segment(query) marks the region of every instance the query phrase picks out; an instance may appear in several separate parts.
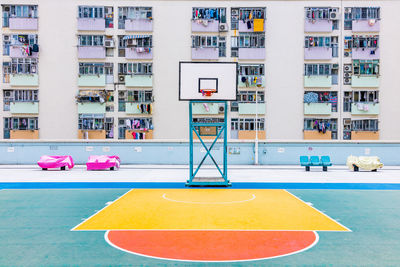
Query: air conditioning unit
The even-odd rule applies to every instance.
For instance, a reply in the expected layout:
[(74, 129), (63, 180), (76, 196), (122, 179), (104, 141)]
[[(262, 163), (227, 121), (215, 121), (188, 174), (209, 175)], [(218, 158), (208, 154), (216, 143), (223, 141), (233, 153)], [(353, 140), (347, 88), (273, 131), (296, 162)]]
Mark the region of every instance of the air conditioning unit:
[(351, 12), (351, 8), (345, 8), (345, 13), (350, 13)]
[(125, 83), (125, 75), (118, 75), (118, 79), (119, 83)]
[(336, 9), (332, 9), (329, 14), (329, 19), (332, 20), (337, 20), (339, 15), (338, 10)]
[(350, 56), (350, 52), (345, 51), (344, 53), (344, 57), (349, 57)]
[(349, 72), (345, 72), (344, 74), (344, 78), (350, 78), (351, 77), (351, 73)]
[(228, 27), (227, 23), (220, 23), (219, 26), (219, 30), (220, 32), (224, 32), (228, 31)]
[(114, 46), (114, 41), (112, 40), (105, 40), (105, 47), (113, 48)]
[(237, 9), (232, 9), (231, 12), (232, 17), (233, 16), (237, 16), (239, 14), (239, 10)]
[(345, 64), (344, 67), (344, 72), (351, 72), (351, 64)]
[(219, 106), (218, 110), (220, 114), (221, 113), (224, 113), (225, 111), (225, 107), (223, 106)]
[(4, 91), (4, 97), (11, 97), (12, 95), (12, 91)]
[(10, 6), (4, 6), (3, 12), (4, 11), (5, 12), (9, 12), (10, 10)]
[(10, 36), (8, 35), (4, 35), (3, 38), (4, 41), (9, 41), (10, 40)]
[(351, 77), (347, 78), (344, 78), (344, 85), (351, 85)]

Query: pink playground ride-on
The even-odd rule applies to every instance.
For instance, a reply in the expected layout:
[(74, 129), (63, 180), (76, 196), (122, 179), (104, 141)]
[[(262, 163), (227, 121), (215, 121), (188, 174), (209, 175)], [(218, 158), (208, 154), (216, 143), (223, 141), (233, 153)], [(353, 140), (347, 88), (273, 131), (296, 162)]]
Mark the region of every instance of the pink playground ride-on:
[(64, 156), (54, 156), (44, 155), (39, 159), (38, 164), (42, 169), (42, 170), (46, 170), (50, 168), (59, 168), (62, 170), (66, 170), (66, 166), (68, 169), (72, 169), (74, 167), (74, 163), (72, 157), (68, 155)]
[(94, 155), (90, 156), (87, 163), (86, 162), (87, 170), (103, 170), (107, 169), (114, 170), (118, 169), (120, 166), (120, 159), (118, 156), (112, 155), (114, 156), (100, 155)]

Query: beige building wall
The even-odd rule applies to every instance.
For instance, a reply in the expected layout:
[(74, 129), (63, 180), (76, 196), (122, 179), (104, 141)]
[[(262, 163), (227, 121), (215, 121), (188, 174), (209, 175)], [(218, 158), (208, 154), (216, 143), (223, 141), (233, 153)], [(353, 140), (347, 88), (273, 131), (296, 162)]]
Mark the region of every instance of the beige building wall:
[[(105, 34), (113, 35), (117, 44), (117, 36), (127, 34), (124, 30), (118, 30), (118, 6), (153, 6), (153, 91), (155, 99), (153, 117), (154, 132), (152, 136), (156, 139), (188, 139), (188, 102), (178, 102), (178, 62), (191, 60), (191, 19), (192, 7), (227, 7), (227, 21), (230, 29), (230, 7), (266, 7), (267, 11), (265, 32), (266, 36), (266, 61), (239, 61), (239, 63), (265, 63), (266, 73), (265, 102), (266, 100), (265, 128), (267, 139), (303, 140), (303, 110), (304, 28), (304, 7), (310, 6), (321, 7), (327, 6), (340, 7), (341, 20), (339, 34), (339, 56), (336, 62), (340, 63), (338, 92), (342, 92), (343, 18), (343, 7), (381, 6), (381, 28), (380, 32), (381, 66), (380, 104), (379, 126), (381, 140), (400, 140), (400, 125), (396, 122), (400, 114), (400, 106), (398, 102), (400, 75), (397, 67), (400, 56), (398, 45), (400, 41), (400, 32), (398, 28), (398, 10), (400, 10), (400, 1), (313, 1), (134, 1), (105, 1), (77, 0), (65, 1), (60, 0), (20, 1), (3, 0), (2, 4), (38, 4), (39, 28), (38, 32), (40, 49), (39, 60), (39, 139), (78, 139), (78, 115), (75, 97), (78, 91), (77, 18), (79, 5), (114, 6), (114, 29), (106, 29)], [(118, 95), (115, 91), (114, 96), (115, 112), (106, 114), (107, 117), (114, 117), (114, 137), (118, 138), (118, 117), (126, 117), (126, 113), (118, 112)], [(114, 62), (114, 81), (118, 79), (118, 64), (128, 60), (117, 56), (118, 52), (115, 48), (114, 57), (107, 57), (105, 62)], [(332, 116), (338, 118), (338, 131), (340, 140), (342, 135), (342, 93), (339, 93), (338, 113)], [(233, 31), (221, 34), (227, 37), (227, 58), (220, 58), (220, 61), (238, 61), (230, 56), (230, 36)], [(12, 116), (1, 108), (1, 118)], [(7, 84), (1, 83), (2, 90), (11, 88)], [(2, 34), (10, 33), (8, 29), (2, 29)], [(114, 90), (113, 85), (107, 85), (106, 89)], [(2, 138), (3, 122), (0, 127)], [(105, 60), (92, 60), (86, 62), (103, 61)]]

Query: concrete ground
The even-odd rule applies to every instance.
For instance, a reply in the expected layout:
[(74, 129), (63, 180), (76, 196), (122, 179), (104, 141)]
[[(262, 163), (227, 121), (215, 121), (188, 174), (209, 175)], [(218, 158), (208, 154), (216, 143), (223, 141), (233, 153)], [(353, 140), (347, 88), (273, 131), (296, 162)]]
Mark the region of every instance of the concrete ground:
[[(79, 165), (68, 171), (51, 170), (47, 171), (42, 171), (37, 165), (0, 165), (0, 182), (108, 182), (185, 182), (189, 175), (189, 171), (188, 166), (182, 165), (127, 165), (123, 166), (117, 171), (87, 171), (85, 166)], [(327, 172), (323, 172), (321, 167), (312, 167), (310, 172), (306, 172), (303, 167), (292, 165), (281, 165), (277, 166), (271, 165), (266, 166), (242, 165), (230, 165), (228, 169), (228, 177), (231, 182), (292, 183), (396, 183), (400, 183), (400, 166), (385, 166), (376, 172), (365, 171), (355, 172), (350, 171), (345, 165), (333, 166), (329, 168)], [(218, 176), (217, 170), (212, 166), (203, 166), (197, 176), (204, 177), (214, 177)]]

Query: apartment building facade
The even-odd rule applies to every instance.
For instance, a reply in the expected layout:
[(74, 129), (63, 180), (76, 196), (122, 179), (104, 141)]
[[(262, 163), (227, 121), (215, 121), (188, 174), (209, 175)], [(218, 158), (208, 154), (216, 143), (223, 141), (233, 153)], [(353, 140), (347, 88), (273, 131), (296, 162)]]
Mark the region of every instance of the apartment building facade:
[[(3, 139), (89, 139), (111, 140), (128, 139), (176, 139), (183, 140), (188, 138), (188, 103), (178, 101), (178, 61), (229, 61), (238, 62), (238, 99), (229, 103), (228, 136), (233, 140), (253, 140), (258, 132), (258, 139), (309, 140), (400, 140), (400, 127), (394, 122), (400, 112), (396, 97), (400, 78), (396, 66), (400, 53), (396, 45), (400, 38), (396, 12), (400, 4), (394, 1), (375, 1), (372, 7), (369, 1), (240, 1), (57, 1), (44, 0), (40, 1), (7, 1), (2, 4), (2, 30), (1, 131)], [(194, 121), (223, 121), (223, 106), (210, 103), (194, 105)]]

